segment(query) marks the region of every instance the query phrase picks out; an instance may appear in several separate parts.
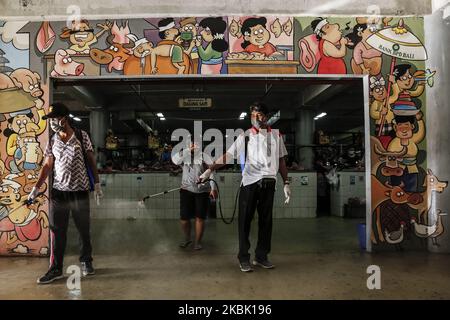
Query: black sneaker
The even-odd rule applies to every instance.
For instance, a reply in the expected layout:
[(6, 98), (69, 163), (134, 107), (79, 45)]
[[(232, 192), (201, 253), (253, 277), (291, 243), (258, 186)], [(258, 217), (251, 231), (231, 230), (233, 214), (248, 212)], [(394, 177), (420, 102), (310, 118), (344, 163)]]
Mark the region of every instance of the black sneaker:
[(83, 276), (94, 275), (95, 273), (95, 271), (93, 267), (92, 262), (81, 262), (82, 274)]
[(252, 272), (253, 270), (252, 266), (251, 266), (250, 262), (240, 262), (240, 270), (243, 272)]
[(268, 269), (273, 269), (275, 267), (269, 260), (265, 259), (265, 260), (264, 260), (257, 259), (253, 260), (253, 265), (257, 266), (257, 265), (263, 268)]
[(39, 284), (47, 284), (59, 279), (61, 279), (63, 278), (63, 274), (61, 270), (55, 269), (49, 269), (47, 273), (43, 276), (38, 279), (37, 282)]

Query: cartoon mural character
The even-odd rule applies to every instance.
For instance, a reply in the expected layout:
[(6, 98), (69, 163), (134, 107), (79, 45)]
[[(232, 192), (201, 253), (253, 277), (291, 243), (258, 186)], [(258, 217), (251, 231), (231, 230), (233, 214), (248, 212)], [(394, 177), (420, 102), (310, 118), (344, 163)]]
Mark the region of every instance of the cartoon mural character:
[(393, 186), (388, 182), (382, 183), (373, 175), (371, 176), (372, 200), (371, 205), (373, 209), (372, 218), (373, 223), (372, 226), (371, 239), (373, 243), (385, 242), (385, 231), (392, 232), (399, 229), (402, 221), (406, 223), (404, 226), (407, 231), (410, 227), (409, 221), (411, 217), (409, 210), (409, 205), (411, 204), (418, 205), (423, 202), (423, 198), (413, 193), (409, 193), (405, 192), (403, 183), (398, 186)]
[(36, 203), (28, 206), (24, 204), (28, 196), (21, 189), (22, 185), (18, 182), (14, 180), (17, 176), (15, 175), (8, 175), (2, 182), (0, 186), (0, 204), (4, 206), (8, 209), (8, 217), (4, 218), (0, 221), (0, 232), (8, 232), (7, 243), (8, 245), (17, 241), (36, 241), (41, 235), (43, 228), (48, 228), (48, 217), (40, 208), (45, 202), (45, 196), (43, 196), (36, 198)]
[(17, 139), (17, 148), (15, 152), (14, 157), (16, 164), (20, 171), (28, 170), (32, 170), (36, 171), (40, 169), (40, 167), (43, 157), (43, 152), (36, 138), (35, 132), (27, 131), (28, 132), (21, 133)]
[(77, 23), (76, 21), (72, 21), (72, 25), (70, 29), (66, 27), (63, 28), (59, 38), (69, 41), (71, 45), (67, 51), (71, 54), (89, 54), (91, 45), (97, 42), (100, 37), (106, 32), (111, 29), (112, 23), (106, 20), (104, 24), (97, 24), (97, 28), (98, 27), (102, 29), (98, 33), (94, 34), (94, 29), (91, 28), (88, 21), (83, 19)]
[(442, 193), (446, 189), (448, 185), (448, 181), (443, 181), (439, 180), (437, 176), (433, 173), (431, 169), (427, 169), (427, 174), (425, 178), (422, 186), (426, 188), (424, 192), (421, 192), (420, 195), (425, 201), (417, 205), (414, 204), (410, 204), (410, 207), (418, 210), (418, 222), (427, 224), (429, 216), (428, 215), (429, 212), (435, 211), (433, 207), (436, 203), (432, 198), (435, 193)]
[(352, 42), (346, 45), (348, 49), (353, 49), (353, 55), (351, 61), (351, 67), (354, 74), (368, 74), (372, 76), (377, 76), (380, 74), (382, 65), (382, 52), (373, 48), (365, 40), (372, 35), (374, 30), (370, 28), (366, 23), (357, 23), (354, 27), (352, 33), (345, 35)]
[(71, 76), (78, 76), (83, 75), (84, 65), (83, 63), (79, 63), (73, 60), (67, 51), (63, 49), (58, 49), (55, 54), (55, 64), (50, 74), (52, 77)]
[(202, 41), (204, 41), (208, 43), (205, 49), (202, 46), (202, 42), (201, 40), (197, 39), (195, 44), (198, 49), (198, 53), (201, 60), (201, 67), (200, 74), (220, 74), (223, 63), (223, 54), (228, 48), (228, 42), (224, 39), (224, 35), (226, 28), (226, 22), (220, 17), (209, 17), (200, 21), (200, 27), (204, 29), (200, 32)]
[(269, 41), (271, 37), (270, 33), (266, 27), (267, 19), (264, 17), (258, 17), (254, 18), (249, 18), (245, 20), (242, 24), (241, 32), (243, 33), (244, 41), (241, 45), (245, 52), (250, 53), (258, 53), (262, 54), (266, 57), (273, 57), (277, 55), (283, 55), (277, 51), (276, 47)]
[(7, 75), (6, 74), (0, 73), (0, 90), (10, 89), (15, 88), (15, 85), (11, 78)]
[(23, 111), (34, 106), (38, 109), (41, 109), (45, 102), (41, 98), (43, 94), (40, 83), (40, 75), (37, 73), (25, 68), (20, 68), (15, 70), (8, 75), (0, 73), (0, 90), (5, 90), (6, 96), (1, 99), (1, 108), (3, 112), (0, 116), (0, 122), (4, 121), (12, 116), (9, 112)]
[(0, 159), (0, 179), (1, 179), (6, 171), (5, 165), (2, 159)]
[[(186, 74), (191, 72), (191, 61), (188, 55), (184, 52), (183, 48), (177, 40), (179, 36), (179, 30), (175, 26), (174, 18), (166, 18), (158, 21), (159, 37), (162, 39), (155, 48), (154, 55), (158, 57), (156, 62), (152, 61), (152, 65), (156, 63), (152, 69), (152, 73), (167, 74)], [(159, 50), (158, 47), (162, 47)]]
[(377, 138), (373, 136), (370, 137), (371, 143), (371, 163), (372, 165), (371, 174), (376, 175), (379, 167), (383, 164), (385, 165), (381, 169), (381, 175), (386, 177), (397, 176), (403, 176), (403, 169), (399, 167), (399, 162), (401, 162), (403, 157), (407, 152), (407, 148), (405, 147), (399, 152), (388, 152)]
[(446, 216), (448, 214), (443, 212), (439, 209), (436, 209), (434, 213), (435, 217), (434, 223), (430, 225), (426, 224), (421, 224), (416, 221), (415, 217), (411, 217), (411, 223), (414, 227), (414, 233), (417, 237), (421, 238), (423, 243), (425, 243), (422, 239), (431, 238), (433, 246), (440, 246), (437, 241), (437, 238), (441, 236), (444, 232), (444, 226), (442, 222), (442, 216)]
[(196, 18), (192, 17), (188, 17), (190, 18), (185, 18), (180, 20), (179, 25), (180, 23), (179, 33), (180, 31), (180, 40), (186, 54), (190, 57), (191, 61), (191, 73), (197, 74), (199, 65), (199, 57), (198, 48), (196, 45), (196, 40), (198, 40), (198, 26)]
[[(139, 69), (141, 73), (147, 73), (156, 74), (158, 71), (157, 62), (158, 64), (158, 57), (170, 58), (173, 45), (169, 44), (163, 44), (156, 47), (153, 46), (153, 43), (144, 38), (137, 40), (135, 48), (133, 48), (133, 57), (128, 58), (126, 62), (125, 61), (124, 72), (126, 74), (131, 74), (131, 69), (136, 67), (136, 63), (135, 58), (140, 58), (140, 64)], [(176, 63), (172, 63), (172, 66), (178, 70), (177, 74), (183, 74), (185, 70), (184, 66)], [(150, 57), (150, 67), (148, 71), (146, 56)], [(129, 36), (131, 40), (138, 39), (135, 35), (131, 34), (127, 36)]]
[(0, 204), (2, 207), (2, 213), (0, 221), (0, 238), (4, 232), (7, 236), (6, 240), (6, 244), (11, 244), (17, 240), (14, 229), (14, 225), (8, 217), (9, 211), (13, 209), (14, 204), (21, 203), (21, 198), (20, 191), (21, 185), (13, 180), (7, 179), (3, 179), (0, 188)]
[(344, 58), (347, 52), (346, 45), (350, 45), (352, 44), (346, 37), (342, 37), (342, 33), (338, 24), (332, 24), (327, 21), (327, 19), (319, 18), (312, 21), (311, 26), (316, 37), (319, 42), (318, 47), (318, 51), (320, 55), (320, 59), (318, 62), (317, 74), (347, 74)]
[(440, 246), (437, 241), (437, 238), (441, 236), (444, 232), (444, 225), (442, 222), (442, 216), (447, 216), (448, 214), (443, 212), (439, 209), (438, 208), (435, 214), (437, 216), (437, 220), (436, 225), (437, 223), (437, 228), (435, 232), (434, 233), (430, 235), (430, 237), (432, 240), (432, 244), (436, 246)]
[(406, 222), (402, 221), (400, 223), (400, 229), (389, 232), (386, 228), (385, 231), (384, 237), (386, 241), (386, 242), (392, 245), (395, 245), (398, 250), (402, 250), (402, 247), (399, 245), (403, 242), (404, 238), (404, 231)]
[(131, 49), (134, 47), (134, 43), (126, 36), (130, 34), (130, 30), (127, 21), (124, 26), (118, 26), (115, 21), (111, 29), (111, 34), (107, 37), (106, 41), (110, 46), (107, 48), (102, 50), (94, 48), (90, 50), (90, 56), (92, 60), (99, 64), (104, 65), (108, 65), (108, 72), (112, 72), (113, 69), (120, 71), (124, 69), (124, 64), (129, 57), (132, 53)]
[(151, 73), (150, 64), (151, 64), (149, 59), (151, 51), (153, 48), (153, 44), (145, 38), (140, 39), (134, 34), (130, 33), (127, 36), (134, 45), (134, 46), (131, 50), (133, 54), (125, 61), (123, 69), (124, 75), (136, 75), (149, 74)]
[(383, 77), (377, 78), (379, 77), (371, 76), (369, 81), (370, 91), (370, 96), (372, 101), (370, 107), (370, 117), (375, 120), (375, 130), (374, 135), (377, 135), (380, 130), (381, 119), (384, 114), (384, 122), (383, 127), (381, 130), (381, 135), (378, 137), (382, 144), (385, 149), (389, 143), (395, 135), (395, 132), (393, 131), (392, 120), (394, 119), (394, 115), (392, 109), (386, 105), (386, 100), (387, 94), (385, 86), (386, 83)]
[[(387, 150), (393, 152), (400, 152), (405, 147), (407, 148), (407, 152), (401, 161), (400, 166), (404, 171), (402, 176), (392, 176), (390, 177), (392, 185), (399, 185), (403, 182), (405, 185), (405, 191), (410, 192), (417, 192), (418, 182), (418, 168), (416, 163), (417, 161), (418, 147), (417, 145), (425, 138), (425, 125), (422, 116), (422, 112), (419, 111), (415, 116), (395, 116), (394, 121), (394, 128), (396, 136), (389, 144)], [(412, 133), (415, 128), (415, 118), (417, 122), (418, 129), (416, 133)]]
[(8, 120), (8, 127), (4, 130), (3, 134), (8, 138), (6, 144), (6, 152), (8, 156), (6, 163), (8, 165), (12, 172), (19, 172), (20, 170), (14, 164), (13, 158), (15, 154), (17, 147), (17, 139), (19, 134), (23, 134), (27, 132), (33, 132), (35, 136), (38, 136), (44, 132), (46, 128), (46, 121), (41, 118), (45, 115), (45, 111), (43, 108), (43, 104), (42, 100), (38, 99), (36, 101), (37, 112), (39, 119), (37, 123), (31, 110), (29, 109), (24, 110), (10, 114), (10, 118)]
[(9, 75), (15, 86), (21, 89), (25, 92), (30, 94), (34, 98), (40, 98), (43, 94), (40, 84), (41, 76), (37, 73), (25, 68), (20, 68), (15, 70)]
[(417, 111), (417, 107), (415, 101), (411, 98), (419, 97), (424, 91), (426, 81), (421, 78), (417, 81), (418, 83), (416, 89), (410, 90), (415, 86), (416, 80), (415, 76), (416, 72), (413, 76), (410, 71), (412, 67), (410, 64), (403, 64), (395, 66), (394, 71), (389, 80), (393, 83), (392, 88), (392, 93), (389, 99), (389, 104), (394, 106), (391, 107), (397, 114), (406, 115), (415, 114)]

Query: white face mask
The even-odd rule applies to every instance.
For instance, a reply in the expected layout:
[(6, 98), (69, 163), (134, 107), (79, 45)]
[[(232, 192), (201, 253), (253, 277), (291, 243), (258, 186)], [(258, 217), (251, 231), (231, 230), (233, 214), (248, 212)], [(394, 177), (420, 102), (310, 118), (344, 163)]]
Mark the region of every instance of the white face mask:
[(64, 128), (64, 127), (61, 122), (62, 122), (62, 118), (61, 120), (55, 119), (57, 118), (54, 118), (50, 119), (50, 126), (52, 130), (56, 133), (61, 132)]
[(266, 122), (262, 121), (260, 121), (256, 118), (251, 118), (251, 122), (252, 126), (253, 126), (257, 129), (261, 129), (261, 127), (265, 127), (266, 126)]

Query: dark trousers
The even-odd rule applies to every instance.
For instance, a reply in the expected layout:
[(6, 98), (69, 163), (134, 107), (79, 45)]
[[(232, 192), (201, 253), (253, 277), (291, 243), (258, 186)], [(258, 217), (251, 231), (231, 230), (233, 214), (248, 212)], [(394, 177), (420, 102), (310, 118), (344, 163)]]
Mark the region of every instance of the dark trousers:
[(390, 177), (391, 183), (391, 185), (395, 186), (399, 186), (403, 181), (404, 185), (403, 190), (407, 192), (418, 192), (418, 173), (410, 173), (408, 172), (408, 168), (406, 167), (402, 176), (399, 177), (395, 176)]
[(71, 192), (52, 189), (51, 195), (49, 221), (50, 227), (50, 246), (51, 250), (50, 263), (50, 267), (62, 270), (64, 254), (67, 240), (67, 233), (69, 221), (69, 214), (71, 213), (76, 227), (79, 233), (80, 257), (80, 262), (88, 262), (92, 261), (92, 250), (90, 234), (90, 216), (89, 195), (89, 191), (79, 191)]
[(258, 182), (245, 186), (241, 186), (239, 196), (239, 219), (238, 224), (239, 232), (239, 248), (238, 259), (242, 262), (249, 261), (250, 257), (249, 250), (251, 245), (249, 239), (251, 223), (255, 213), (255, 208), (258, 212), (258, 240), (255, 252), (256, 259), (261, 260), (266, 260), (271, 248), (272, 224), (272, 216), (275, 187), (275, 179), (263, 179)]

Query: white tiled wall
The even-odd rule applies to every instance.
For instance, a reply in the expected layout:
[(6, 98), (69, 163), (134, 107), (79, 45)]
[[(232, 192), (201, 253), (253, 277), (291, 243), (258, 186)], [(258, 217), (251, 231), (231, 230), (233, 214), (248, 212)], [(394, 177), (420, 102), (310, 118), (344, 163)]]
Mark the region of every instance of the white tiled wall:
[[(100, 175), (104, 194), (99, 207), (91, 198), (91, 217), (102, 219), (107, 218), (124, 219), (128, 218), (149, 219), (157, 218), (170, 219), (179, 219), (179, 190), (146, 200), (145, 209), (138, 207), (138, 200), (147, 195), (179, 187), (181, 176), (172, 176), (167, 173), (146, 173), (144, 174), (108, 174)], [(316, 190), (317, 184), (316, 173), (290, 173), (292, 196), (289, 206), (284, 204), (283, 184), (280, 178), (278, 180), (274, 203), (274, 218), (300, 218), (316, 216)], [(241, 181), (241, 173), (219, 172), (216, 176), (220, 192), (224, 217), (231, 217), (234, 206), (235, 197)], [(303, 176), (303, 181), (308, 180), (306, 185), (301, 183)], [(217, 208), (217, 216), (219, 217), (219, 208)]]
[[(330, 195), (331, 199), (331, 214), (337, 216), (344, 217), (344, 204), (346, 204), (349, 198), (359, 197), (360, 198), (366, 198), (365, 172), (339, 172), (340, 178), (339, 188), (331, 189)], [(355, 184), (351, 184), (351, 177), (354, 177)]]

